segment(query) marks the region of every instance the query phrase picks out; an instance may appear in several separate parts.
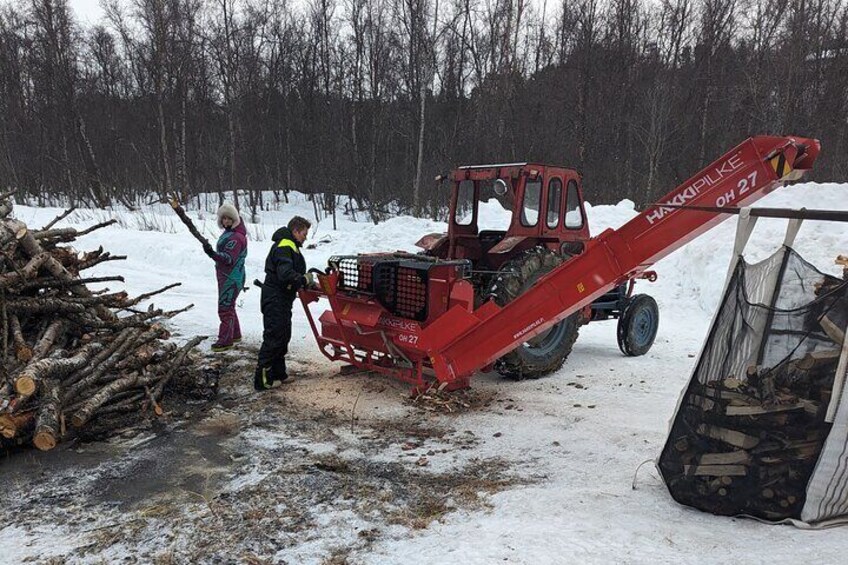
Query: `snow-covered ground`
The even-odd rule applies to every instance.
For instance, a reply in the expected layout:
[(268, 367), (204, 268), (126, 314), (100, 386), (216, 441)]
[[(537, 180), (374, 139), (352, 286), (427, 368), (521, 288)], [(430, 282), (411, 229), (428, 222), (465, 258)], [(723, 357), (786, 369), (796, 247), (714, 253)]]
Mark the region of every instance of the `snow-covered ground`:
[[(480, 375), (471, 384), (509, 397), (510, 402), (452, 417), (450, 425), (481, 438), (468, 457), (504, 459), (529, 482), (490, 496), (490, 508), (450, 513), (422, 530), (391, 528), (366, 551), (347, 555), (352, 562), (379, 563), (729, 563), (767, 563), (802, 559), (823, 563), (842, 563), (848, 542), (848, 529), (809, 531), (709, 515), (675, 504), (650, 464), (640, 468), (634, 490), (631, 486), (640, 463), (658, 456), (677, 400), (689, 376), (722, 289), (734, 239), (735, 219), (730, 219), (656, 265), (657, 283), (639, 282), (639, 291), (652, 294), (660, 304), (661, 322), (656, 344), (645, 357), (625, 358), (617, 351), (614, 323), (596, 323), (583, 328), (574, 351), (561, 371), (540, 381), (504, 382), (495, 375)], [(98, 265), (92, 275), (123, 274), (128, 292), (134, 295), (180, 280), (184, 285), (155, 299), (158, 307), (177, 309), (194, 302), (195, 308), (173, 320), (180, 335), (214, 334), (217, 327), (215, 285), (212, 264), (167, 207), (152, 207), (142, 213), (77, 211), (60, 225), (82, 227), (117, 216), (119, 225), (97, 231), (77, 241), (81, 251), (103, 246), (113, 254), (128, 255), (126, 262)], [(309, 265), (323, 267), (331, 255), (372, 251), (415, 250), (414, 243), (424, 234), (446, 230), (443, 223), (398, 216), (376, 226), (339, 216), (337, 231), (329, 218), (313, 225), (305, 255)], [(12, 525), (0, 529), (0, 563), (15, 563), (28, 556), (43, 559), (84, 543), (77, 531), (53, 530), (50, 547), (36, 543), (41, 534)], [(801, 230), (794, 247), (805, 258), (825, 272), (842, 275), (832, 259), (848, 250), (848, 225), (808, 222)], [(302, 195), (292, 194), (290, 202), (261, 213), (261, 223), (249, 225), (248, 282), (260, 276), (272, 232), (295, 214), (312, 218), (312, 205)], [(810, 183), (783, 188), (760, 201), (758, 206), (848, 209), (848, 185)], [(292, 354), (300, 367), (328, 367), (316, 348), (303, 312), (295, 310)], [(767, 258), (783, 240), (784, 220), (760, 220), (746, 254), (750, 262)], [(630, 201), (586, 208), (593, 233), (621, 225), (636, 214)], [(259, 289), (253, 288), (241, 297), (239, 315), (246, 342), (260, 343)], [(319, 562), (327, 557), (327, 544), (322, 545), (319, 541), (268, 559), (300, 563)], [(17, 206), (14, 214), (30, 226), (44, 225), (62, 210)], [(482, 214), (487, 227), (502, 227), (507, 214), (491, 201)], [(209, 236), (217, 233), (213, 213), (190, 213)], [(326, 539), (339, 544), (339, 520), (327, 520)], [(381, 407), (359, 406), (362, 418)], [(430, 457), (435, 468), (443, 463), (438, 456)], [(232, 477), (236, 483), (255, 479)]]

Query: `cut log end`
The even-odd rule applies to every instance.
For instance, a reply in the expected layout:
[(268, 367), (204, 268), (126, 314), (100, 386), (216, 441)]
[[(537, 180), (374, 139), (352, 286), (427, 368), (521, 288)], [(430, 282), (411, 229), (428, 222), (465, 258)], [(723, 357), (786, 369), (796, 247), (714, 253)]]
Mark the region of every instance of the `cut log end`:
[(31, 348), (27, 346), (16, 346), (16, 350), (15, 354), (18, 361), (26, 363), (32, 359), (33, 353)]
[(33, 445), (41, 451), (48, 451), (54, 449), (57, 444), (57, 439), (51, 431), (44, 430), (46, 431), (40, 431), (36, 433), (33, 439)]
[(71, 417), (71, 422), (74, 427), (78, 429), (84, 427), (88, 421), (90, 417), (86, 414), (80, 413), (78, 412)]
[(6, 439), (12, 439), (18, 437), (19, 433), (30, 425), (33, 419), (33, 412), (25, 412), (18, 414), (0, 414), (0, 435)]
[(32, 377), (26, 376), (20, 376), (15, 381), (15, 389), (18, 394), (22, 396), (28, 397), (34, 394), (36, 389), (36, 381)]

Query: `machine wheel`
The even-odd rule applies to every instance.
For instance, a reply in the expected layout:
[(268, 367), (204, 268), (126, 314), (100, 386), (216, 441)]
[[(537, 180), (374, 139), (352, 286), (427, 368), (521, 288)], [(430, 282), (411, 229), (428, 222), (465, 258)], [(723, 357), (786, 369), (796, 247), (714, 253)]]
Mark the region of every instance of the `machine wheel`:
[[(575, 313), (555, 325), (547, 331), (521, 344), (514, 350), (498, 359), (494, 367), (500, 374), (514, 379), (537, 378), (544, 376), (560, 368), (571, 351), (579, 330), (579, 313)], [(492, 279), (487, 295), (502, 307), (526, 291), (543, 275), (563, 262), (563, 258), (548, 250), (541, 248), (534, 248), (506, 263)]]
[(617, 329), (617, 339), (620, 350), (627, 356), (641, 356), (648, 352), (655, 339), (658, 328), (659, 314), (657, 305), (654, 299), (650, 296), (642, 294), (631, 296), (627, 306), (619, 319)]

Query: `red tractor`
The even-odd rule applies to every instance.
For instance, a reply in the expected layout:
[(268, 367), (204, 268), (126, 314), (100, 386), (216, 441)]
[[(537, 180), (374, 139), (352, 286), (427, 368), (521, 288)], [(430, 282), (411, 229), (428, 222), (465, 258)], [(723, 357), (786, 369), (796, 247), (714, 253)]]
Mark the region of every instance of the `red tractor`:
[[(582, 322), (618, 317), (618, 342), (627, 355), (642, 355), (652, 346), (659, 318), (653, 298), (631, 294), (636, 278), (656, 279), (651, 265), (725, 219), (727, 211), (736, 211), (812, 168), (821, 148), (818, 140), (798, 137), (759, 136), (743, 141), (615, 231), (609, 229), (590, 239), (578, 175), (570, 169), (528, 163), (458, 168), (449, 176), (453, 187), (448, 235), (429, 235), (419, 242), (425, 254), (393, 253), (332, 257), (326, 271), (318, 276), (320, 287), (299, 292), (319, 348), (330, 359), (343, 361), (360, 369), (390, 375), (413, 384), (418, 391), (427, 387), (429, 377), (446, 389), (464, 388), (475, 371), (495, 368), (506, 376), (538, 377), (558, 368), (570, 352)], [(482, 202), (498, 199), (512, 214), (510, 225), (504, 230), (479, 229)], [(325, 298), (331, 307), (320, 315), (318, 328), (308, 305)]]
[[(447, 177), (451, 184), (450, 214), (447, 234), (429, 234), (416, 243), (427, 255), (446, 260), (468, 260), (471, 264), (469, 271), (477, 308), (489, 299), (502, 307), (529, 289), (542, 276), (569, 259), (582, 253), (590, 236), (584, 205), (580, 175), (573, 169), (533, 163), (507, 164), (458, 167)], [(613, 289), (544, 332), (522, 343), (495, 363), (495, 369), (503, 375), (516, 378), (537, 378), (560, 368), (571, 351), (581, 325), (590, 321), (618, 319), (618, 344), (623, 353), (630, 356), (643, 355), (649, 350), (656, 336), (659, 318), (656, 302), (646, 294), (632, 295), (634, 279)], [(488, 209), (512, 211), (509, 221), (501, 230), (481, 229), (481, 202)], [(655, 281), (656, 274), (649, 270), (641, 276)]]

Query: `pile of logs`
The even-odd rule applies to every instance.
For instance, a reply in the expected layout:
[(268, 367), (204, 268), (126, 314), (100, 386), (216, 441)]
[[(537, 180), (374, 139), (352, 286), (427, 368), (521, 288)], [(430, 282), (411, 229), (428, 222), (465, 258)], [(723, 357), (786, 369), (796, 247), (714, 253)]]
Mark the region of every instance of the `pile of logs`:
[(660, 462), (660, 467), (672, 494), (679, 502), (716, 514), (729, 515), (745, 514), (769, 520), (799, 517), (804, 504), (806, 488), (830, 429), (825, 417), (843, 344), (848, 302), (843, 281), (827, 276), (816, 288), (817, 299), (812, 310), (805, 317), (811, 331), (827, 335), (833, 342), (832, 347), (818, 348), (814, 352), (786, 360), (775, 367), (750, 366), (744, 375), (730, 377), (704, 384), (694, 381), (690, 385)]
[(153, 308), (137, 309), (139, 303), (177, 284), (131, 299), (125, 292), (91, 291), (86, 284), (124, 280), (120, 277), (82, 278), (80, 273), (100, 263), (124, 258), (99, 250), (82, 254), (65, 245), (78, 237), (114, 222), (107, 222), (83, 231), (52, 227), (72, 211), (64, 213), (42, 229), (33, 232), (20, 221), (10, 217), (12, 206), (7, 195), (0, 197), (0, 326), (2, 333), (0, 368), (0, 448), (28, 444), (47, 451), (70, 435), (100, 434), (143, 412), (162, 415), (160, 403), (164, 392), (196, 367), (191, 351), (203, 338), (195, 338), (180, 348), (167, 341), (170, 335), (161, 322), (192, 307), (168, 312)]

